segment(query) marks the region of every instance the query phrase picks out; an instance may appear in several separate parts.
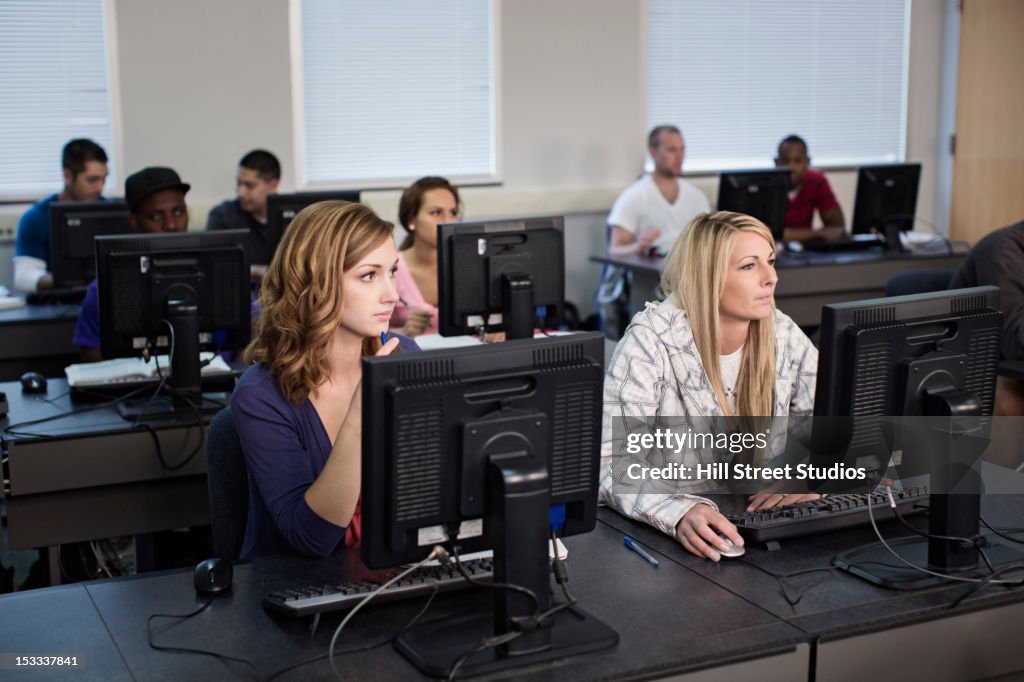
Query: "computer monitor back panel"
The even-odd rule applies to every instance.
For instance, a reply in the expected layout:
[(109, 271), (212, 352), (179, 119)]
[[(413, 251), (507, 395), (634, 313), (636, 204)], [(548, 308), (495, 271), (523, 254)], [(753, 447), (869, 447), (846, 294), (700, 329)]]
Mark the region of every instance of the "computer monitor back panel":
[(331, 191), (271, 194), (267, 196), (267, 235), (269, 252), (272, 256), (289, 224), (300, 211), (310, 205), (323, 201), (337, 200), (352, 202), (360, 202), (360, 190), (335, 190)]
[(503, 313), (504, 300), (502, 283), (504, 275), (525, 274), (532, 280), (532, 301), (534, 307), (545, 306), (549, 317), (560, 318), (564, 302), (564, 222), (562, 216), (524, 219), (505, 219), (467, 223), (444, 224), (438, 227), (438, 258), (440, 333), (446, 336), (474, 333), (479, 326)]
[(566, 504), (565, 534), (588, 532), (595, 526), (599, 467), (604, 340), (600, 334), (588, 333), (429, 352), (363, 359), (363, 407), (362, 552), (364, 561), (373, 568), (419, 560), (444, 539), (445, 524), (462, 524), (463, 552), (494, 547), (495, 531), (482, 521), (488, 510), (486, 460), (490, 455), (522, 451), (547, 463), (551, 505)]
[(97, 201), (93, 202), (53, 202), (50, 207), (51, 228), (50, 243), (50, 266), (55, 288), (84, 287), (95, 278), (95, 253), (94, 240), (96, 236), (123, 234), (134, 232), (128, 221), (128, 206), (122, 201)]
[(874, 230), (884, 232), (887, 224), (897, 225), (900, 230), (908, 231), (913, 229), (921, 170), (921, 164), (894, 164), (881, 166), (861, 167), (858, 171), (858, 175), (851, 232), (855, 234), (866, 234)]
[(169, 348), (171, 337), (168, 328), (168, 301), (173, 298), (193, 300), (198, 307), (200, 347), (207, 350), (241, 349), (250, 337), (250, 303), (247, 247), (249, 233), (243, 229), (205, 233), (143, 234), (97, 238), (96, 245), (98, 271), (102, 354), (106, 359), (139, 355), (148, 343), (165, 353)]
[(720, 176), (718, 200), (718, 210), (732, 211), (749, 215), (759, 219), (768, 226), (777, 241), (782, 241), (788, 204), (788, 169), (769, 169), (765, 170), (739, 171), (722, 172)]

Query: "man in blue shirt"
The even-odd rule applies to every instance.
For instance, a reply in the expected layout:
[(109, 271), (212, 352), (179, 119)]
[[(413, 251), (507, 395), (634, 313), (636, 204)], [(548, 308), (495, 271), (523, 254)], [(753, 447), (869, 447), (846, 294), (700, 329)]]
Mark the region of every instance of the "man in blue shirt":
[[(125, 182), (125, 199), (129, 208), (128, 221), (136, 231), (152, 233), (171, 232), (185, 232), (188, 227), (188, 211), (185, 201), (185, 195), (191, 186), (183, 182), (173, 169), (162, 167), (148, 167), (128, 177)], [(102, 360), (100, 349), (100, 336), (97, 280), (93, 280), (88, 287), (76, 327), (73, 343), (80, 347), (82, 360), (87, 363)]]
[(20, 219), (16, 238), (14, 264), (14, 285), (16, 289), (28, 292), (52, 288), (53, 284), (52, 277), (48, 271), (50, 254), (50, 204), (55, 201), (86, 201), (100, 199), (108, 171), (107, 156), (103, 148), (89, 139), (73, 139), (64, 146), (62, 156), (64, 187), (62, 192), (37, 201)]

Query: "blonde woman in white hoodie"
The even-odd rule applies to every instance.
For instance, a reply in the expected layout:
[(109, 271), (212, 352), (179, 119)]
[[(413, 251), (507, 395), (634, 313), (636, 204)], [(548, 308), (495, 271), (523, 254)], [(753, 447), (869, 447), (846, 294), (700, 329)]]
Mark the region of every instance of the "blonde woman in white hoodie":
[[(620, 444), (613, 445), (612, 424), (630, 417), (651, 420), (662, 418), (777, 417), (812, 414), (818, 354), (810, 340), (788, 316), (775, 309), (775, 243), (766, 225), (751, 216), (728, 212), (699, 214), (680, 236), (666, 260), (661, 285), (667, 296), (665, 302), (651, 303), (636, 314), (616, 348), (605, 378), (601, 488), (601, 500), (624, 515), (648, 523), (679, 540), (683, 547), (695, 555), (718, 561), (725, 546), (719, 534), (740, 546), (744, 541), (712, 501), (697, 494), (709, 490), (708, 482), (678, 483), (674, 494), (652, 481), (636, 481), (624, 475), (629, 461)], [(761, 493), (751, 497), (750, 508), (778, 506), (813, 499), (818, 495)]]

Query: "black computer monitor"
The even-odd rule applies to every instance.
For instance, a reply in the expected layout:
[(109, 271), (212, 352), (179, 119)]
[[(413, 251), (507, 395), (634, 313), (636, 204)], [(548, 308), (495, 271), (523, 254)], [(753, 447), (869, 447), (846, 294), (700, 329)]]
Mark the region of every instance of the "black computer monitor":
[(123, 201), (102, 201), (86, 202), (71, 201), (50, 203), (50, 268), (55, 288), (85, 288), (95, 277), (95, 258), (94, 237), (101, 235), (124, 234), (134, 232), (128, 221), (128, 207)]
[[(589, 532), (596, 524), (605, 339), (597, 332), (363, 359), (362, 522), (361, 556), (372, 569), (423, 560), (438, 543), (451, 550), (451, 538), (458, 537), (459, 553), (489, 548), (494, 550), (494, 581), (527, 587), (538, 597), (537, 610), (545, 612), (551, 603), (548, 549), (553, 521), (563, 536)], [(487, 635), (509, 632), (535, 612), (532, 601), (520, 593), (495, 589), (494, 613), (433, 623), (406, 633), (396, 647), (424, 672), (444, 678), (452, 662)], [(580, 611), (523, 635), (497, 653), (493, 651), (471, 658), (459, 672), (482, 672), (613, 646), (618, 636), (606, 626)]]
[(721, 173), (720, 177), (718, 199), (718, 209), (750, 215), (762, 221), (771, 231), (776, 241), (780, 243), (783, 239), (788, 202), (788, 169), (768, 169), (764, 170), (730, 171)]
[(289, 224), (300, 211), (309, 205), (323, 201), (338, 200), (352, 202), (360, 202), (360, 190), (336, 190), (332, 191), (271, 194), (267, 196), (267, 247), (270, 261), (282, 237)]
[(250, 283), (247, 230), (227, 230), (218, 232), (192, 233), (141, 234), (96, 237), (95, 241), (102, 354), (107, 359), (166, 353), (170, 355), (169, 386), (181, 395), (196, 396), (200, 394), (200, 350), (218, 351), (242, 348), (250, 338)]
[[(1003, 316), (999, 309), (999, 290), (992, 286), (826, 305), (823, 309), (811, 452), (823, 465), (838, 460), (847, 466), (862, 467), (880, 477), (904, 479), (931, 474), (929, 533), (934, 536), (973, 538), (979, 531), (979, 490), (976, 469), (985, 445), (993, 409)], [(836, 564), (881, 585), (904, 590), (926, 586), (934, 579), (899, 564), (885, 548), (877, 543), (837, 556)], [(975, 572), (981, 559), (973, 544), (934, 539), (915, 538), (889, 542), (914, 563), (941, 572)], [(1007, 551), (993, 547), (987, 554), (994, 563), (1009, 560)]]
[[(439, 331), (442, 336), (454, 336), (501, 330), (511, 339), (531, 337), (537, 318), (560, 320), (564, 304), (564, 221), (561, 216), (494, 220), (439, 225), (437, 237), (438, 261)], [(546, 309), (542, 315), (537, 311), (542, 305)]]
[(899, 232), (913, 230), (921, 168), (921, 164), (892, 164), (859, 168), (851, 230), (853, 234), (881, 233), (886, 237), (887, 250), (900, 251)]

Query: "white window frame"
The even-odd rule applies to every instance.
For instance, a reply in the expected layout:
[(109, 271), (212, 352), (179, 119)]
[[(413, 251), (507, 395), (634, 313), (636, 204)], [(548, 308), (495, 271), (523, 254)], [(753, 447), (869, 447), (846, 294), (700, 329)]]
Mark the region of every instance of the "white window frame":
[[(123, 195), (123, 180), (127, 175), (124, 165), (122, 111), (115, 0), (102, 0), (102, 21), (105, 33), (105, 65), (107, 76), (107, 93), (109, 101), (111, 131), (110, 136), (112, 148), (104, 148), (110, 163), (117, 174), (110, 177), (104, 188), (103, 195), (117, 197)], [(38, 194), (7, 192), (0, 186), (0, 204), (9, 204), (32, 203), (54, 192), (63, 191), (63, 182), (61, 174), (61, 149), (57, 148), (52, 150), (42, 150), (52, 161), (54, 184), (54, 191)]]
[[(403, 188), (415, 181), (418, 177), (397, 175), (390, 178), (381, 178), (329, 183), (311, 182), (306, 178), (305, 165), (306, 146), (304, 96), (304, 77), (302, 27), (302, 0), (289, 0), (289, 49), (290, 53), (293, 143), (296, 189), (314, 191), (337, 189), (351, 189), (366, 190)], [(492, 20), (490, 41), (492, 53), (493, 75), (493, 98), (491, 120), (494, 155), (494, 172), (489, 174), (460, 175), (450, 174), (444, 176), (458, 186), (493, 185), (502, 184), (502, 125), (500, 16), (501, 12), (501, 0), (487, 0), (490, 4), (490, 9)], [(440, 168), (437, 174), (444, 174)]]
[[(904, 13), (902, 65), (899, 128), (899, 148), (894, 159), (879, 159), (870, 163), (907, 163), (907, 142), (911, 27), (912, 15), (912, 0), (904, 0)], [(646, 136), (651, 127), (657, 123), (649, 122), (648, 85), (649, 80), (648, 39), (649, 0), (645, 0), (642, 4), (639, 41), (642, 57), (642, 67), (641, 82), (644, 94), (642, 108), (645, 125), (644, 136), (646, 150)], [(774, 168), (773, 159), (766, 154), (764, 163), (752, 164), (738, 161), (689, 171), (685, 158), (682, 175), (689, 177), (706, 177), (715, 176), (724, 171), (764, 168)], [(815, 162), (812, 167), (825, 170), (854, 170), (869, 163), (819, 163)], [(653, 172), (653, 163), (648, 153), (644, 152), (644, 172)], [(687, 132), (685, 122), (680, 122), (680, 128), (685, 136)], [(814, 140), (809, 138), (808, 143), (812, 148), (812, 158)], [(851, 0), (819, 0), (829, 2)], [(801, 134), (799, 130), (788, 131)]]

